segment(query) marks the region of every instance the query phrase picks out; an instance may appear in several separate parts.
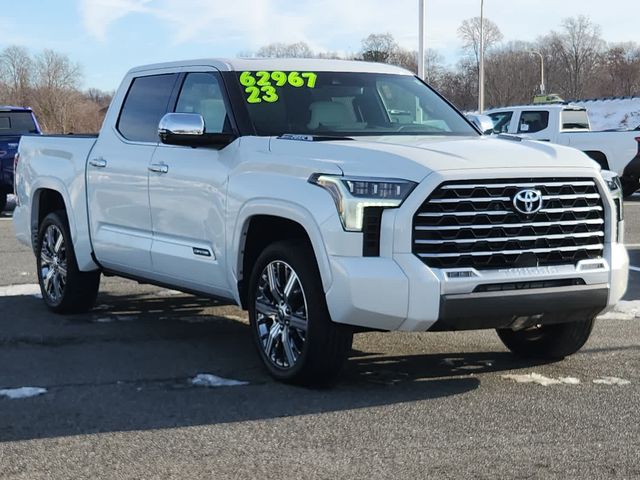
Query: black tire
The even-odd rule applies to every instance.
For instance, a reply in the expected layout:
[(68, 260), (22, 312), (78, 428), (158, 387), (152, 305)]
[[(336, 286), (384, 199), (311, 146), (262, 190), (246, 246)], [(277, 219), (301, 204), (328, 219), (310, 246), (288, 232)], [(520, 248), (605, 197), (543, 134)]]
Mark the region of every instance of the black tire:
[[(46, 215), (39, 228), (36, 252), (37, 260), (37, 274), (43, 299), (50, 310), (56, 313), (81, 313), (90, 310), (95, 304), (100, 282), (100, 271), (81, 272), (78, 268), (69, 230), (67, 217), (65, 211), (58, 211)], [(57, 252), (51, 244), (59, 246)], [(58, 244), (59, 234), (62, 238)], [(45, 238), (50, 233), (51, 237)]]
[(640, 187), (640, 180), (630, 177), (621, 177), (622, 189), (624, 199), (631, 197)]
[(7, 204), (7, 194), (3, 192), (0, 192), (0, 213), (4, 212), (5, 209)]
[(506, 347), (519, 357), (553, 360), (561, 359), (576, 352), (581, 349), (588, 339), (593, 328), (595, 317), (583, 321), (544, 325), (527, 329), (515, 331), (511, 329), (498, 329), (497, 334)]
[[(257, 259), (250, 278), (248, 297), (249, 318), (255, 345), (262, 360), (268, 371), (276, 380), (297, 385), (322, 387), (332, 384), (338, 376), (351, 350), (354, 331), (349, 327), (335, 323), (330, 318), (318, 269), (312, 249), (303, 241), (282, 241), (269, 245)], [(279, 278), (290, 279), (293, 275), (286, 276), (288, 266), (297, 277), (295, 281), (300, 288), (291, 287), (289, 296), (285, 296), (285, 289), (279, 284), (286, 283)], [(268, 277), (269, 270), (282, 273), (275, 282), (281, 288), (276, 288), (277, 294), (272, 293)], [(306, 325), (306, 330), (294, 328), (293, 318), (298, 318), (298, 325)], [(272, 333), (280, 326), (280, 338)], [(300, 322), (305, 313), (306, 324)], [(286, 340), (289, 347), (285, 348)], [(295, 357), (294, 362), (288, 361)]]

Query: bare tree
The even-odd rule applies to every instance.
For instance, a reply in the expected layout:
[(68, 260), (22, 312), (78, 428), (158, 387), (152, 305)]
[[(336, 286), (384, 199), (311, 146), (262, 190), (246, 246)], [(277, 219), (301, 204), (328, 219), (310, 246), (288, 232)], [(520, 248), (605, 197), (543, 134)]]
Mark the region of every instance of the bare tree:
[[(475, 58), (477, 66), (479, 65), (480, 51), (480, 32), (481, 21), (480, 17), (475, 17), (464, 20), (458, 29), (458, 36), (463, 42), (463, 49)], [(502, 41), (503, 36), (498, 26), (488, 18), (484, 18), (483, 26), (484, 48), (485, 52), (489, 51), (500, 42)]]
[(599, 26), (595, 24), (586, 16), (580, 16), (573, 18), (563, 19), (561, 32), (552, 32), (541, 40), (542, 47), (549, 58), (550, 75), (554, 75), (554, 67), (559, 70), (558, 80), (562, 87), (564, 95), (570, 98), (579, 98), (589, 93), (589, 84), (601, 61), (601, 57), (606, 45), (602, 39)]
[(399, 48), (398, 44), (392, 34), (388, 33), (383, 34), (370, 34), (369, 36), (362, 40), (361, 53), (362, 60), (381, 63), (393, 63), (396, 58)]
[(72, 62), (67, 56), (51, 50), (45, 50), (37, 55), (34, 62), (35, 72), (34, 85), (35, 89), (34, 98), (40, 116), (40, 120), (47, 130), (68, 133), (74, 130), (73, 120), (76, 108), (81, 99), (79, 88), (82, 74), (80, 66)]
[(304, 42), (298, 42), (290, 44), (278, 43), (273, 43), (260, 48), (256, 53), (255, 56), (259, 57), (278, 58), (312, 58), (314, 55), (310, 47)]
[(0, 81), (5, 85), (6, 91), (6, 101), (10, 98), (13, 103), (24, 106), (29, 105), (29, 96), (33, 71), (33, 63), (29, 54), (26, 48), (18, 46), (9, 46), (0, 53)]
[(602, 57), (600, 79), (598, 90), (601, 95), (622, 96), (640, 95), (640, 45), (633, 42), (618, 44), (611, 45)]
[(539, 63), (531, 56), (530, 51), (534, 49), (533, 45), (523, 42), (511, 42), (493, 52), (486, 58), (486, 81), (487, 103), (493, 107), (517, 104), (529, 103), (537, 91), (539, 80)]

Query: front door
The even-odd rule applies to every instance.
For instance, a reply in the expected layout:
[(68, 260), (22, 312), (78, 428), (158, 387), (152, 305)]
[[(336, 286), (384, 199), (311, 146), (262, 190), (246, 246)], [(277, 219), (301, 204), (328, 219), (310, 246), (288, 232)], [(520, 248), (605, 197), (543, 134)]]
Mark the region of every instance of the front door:
[[(225, 244), (225, 224), (226, 188), (229, 166), (232, 162), (237, 146), (237, 142), (220, 150), (207, 147), (195, 148), (160, 144), (153, 155), (149, 183), (149, 193), (153, 231), (153, 242), (151, 252), (154, 276), (157, 280), (195, 290), (227, 297), (230, 291), (226, 281), (224, 252)], [(197, 113), (202, 115), (207, 133), (227, 133), (231, 131), (227, 102), (219, 73), (215, 71), (186, 73), (173, 111), (180, 113)]]

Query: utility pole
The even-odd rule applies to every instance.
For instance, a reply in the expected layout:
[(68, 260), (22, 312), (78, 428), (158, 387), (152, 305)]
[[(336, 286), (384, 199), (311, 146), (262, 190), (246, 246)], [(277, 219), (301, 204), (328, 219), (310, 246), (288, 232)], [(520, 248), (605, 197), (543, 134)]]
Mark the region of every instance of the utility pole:
[(484, 75), (484, 0), (481, 0), (480, 21), (480, 30), (479, 63), (479, 87), (478, 110), (481, 115), (484, 111), (485, 106)]
[(541, 95), (545, 95), (546, 93), (545, 79), (544, 64), (544, 58), (541, 52), (533, 50), (529, 52), (532, 54), (538, 55), (540, 57), (541, 67), (541, 76), (540, 91)]
[(418, 57), (417, 61), (418, 65), (418, 75), (421, 79), (425, 80), (425, 64), (424, 45), (425, 41), (424, 37), (425, 10), (425, 5), (424, 0), (419, 0), (419, 40)]

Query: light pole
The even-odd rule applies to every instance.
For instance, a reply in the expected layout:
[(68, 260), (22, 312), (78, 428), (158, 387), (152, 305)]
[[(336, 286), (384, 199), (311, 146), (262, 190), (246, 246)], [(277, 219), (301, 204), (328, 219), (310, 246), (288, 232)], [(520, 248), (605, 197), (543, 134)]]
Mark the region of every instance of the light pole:
[(481, 0), (480, 19), (480, 24), (479, 67), (479, 87), (478, 110), (481, 115), (484, 111), (485, 104), (484, 79), (484, 0)]
[(419, 38), (418, 61), (418, 74), (419, 78), (424, 80), (425, 76), (425, 69), (424, 46), (424, 37), (425, 7), (424, 0), (419, 0)]
[(541, 95), (547, 94), (546, 93), (545, 79), (544, 68), (544, 58), (541, 52), (533, 50), (529, 52), (532, 54), (538, 55), (540, 57), (541, 67), (541, 76), (540, 91)]

